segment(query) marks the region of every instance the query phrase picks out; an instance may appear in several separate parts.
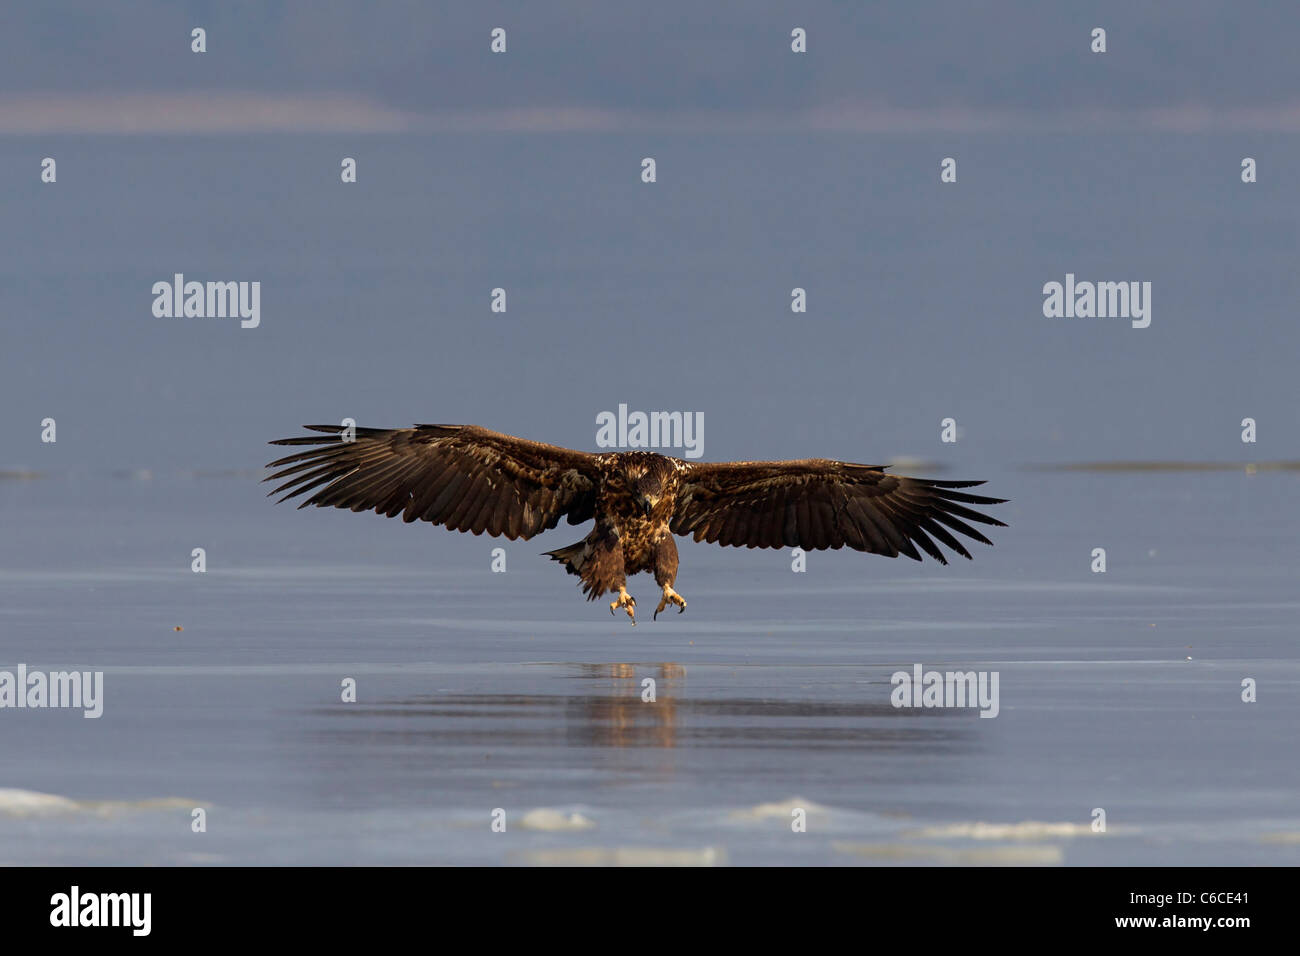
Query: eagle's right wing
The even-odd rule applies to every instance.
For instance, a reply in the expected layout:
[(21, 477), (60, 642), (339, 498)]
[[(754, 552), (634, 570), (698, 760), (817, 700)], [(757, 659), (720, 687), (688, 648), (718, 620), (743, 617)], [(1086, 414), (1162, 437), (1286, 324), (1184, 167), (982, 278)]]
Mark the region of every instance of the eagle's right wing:
[(347, 508), (355, 512), (371, 510), (389, 517), (402, 513), (404, 521), (424, 520), (456, 530), (526, 539), (556, 526), (562, 515), (573, 525), (593, 517), (598, 476), (594, 455), (518, 438), (476, 426), (422, 425), (400, 429), (355, 428), (355, 439), (347, 442), (343, 426), (319, 425), (303, 427), (326, 434), (276, 440), (270, 444), (316, 446), (270, 463), (268, 467), (281, 469), (263, 480), (288, 479), (269, 494), (285, 493), (281, 501), (314, 491), (300, 506)]

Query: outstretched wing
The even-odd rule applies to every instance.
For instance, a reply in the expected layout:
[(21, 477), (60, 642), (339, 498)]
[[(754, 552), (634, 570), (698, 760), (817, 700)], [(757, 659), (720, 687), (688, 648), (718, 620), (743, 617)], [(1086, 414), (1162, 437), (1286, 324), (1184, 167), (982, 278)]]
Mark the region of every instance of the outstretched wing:
[(456, 530), (526, 539), (556, 526), (562, 515), (573, 525), (593, 517), (597, 479), (595, 455), (522, 439), (475, 426), (423, 425), (400, 429), (355, 428), (355, 440), (345, 441), (345, 430), (340, 425), (303, 426), (324, 434), (282, 439), (270, 444), (316, 446), (270, 463), (269, 468), (283, 468), (263, 480), (287, 479), (269, 494), (283, 494), (282, 501), (312, 492), (299, 506), (341, 507), (357, 512), (371, 510), (389, 517), (402, 513), (404, 521), (424, 520)]
[(682, 482), (670, 528), (674, 533), (724, 545), (769, 548), (798, 547), (808, 550), (849, 548), (894, 557), (901, 554), (920, 561), (916, 545), (940, 563), (948, 563), (936, 540), (966, 558), (972, 557), (952, 531), (986, 544), (992, 543), (967, 522), (1003, 526), (1002, 522), (965, 506), (998, 504), (1005, 500), (975, 495), (957, 490), (982, 484), (978, 481), (935, 481), (886, 474), (882, 467), (815, 459), (791, 461), (715, 463), (683, 463)]

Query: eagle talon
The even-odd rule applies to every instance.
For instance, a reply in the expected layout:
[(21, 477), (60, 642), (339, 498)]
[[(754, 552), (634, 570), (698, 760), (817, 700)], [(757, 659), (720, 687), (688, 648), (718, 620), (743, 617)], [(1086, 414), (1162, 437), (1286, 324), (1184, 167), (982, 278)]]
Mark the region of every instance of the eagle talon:
[(657, 620), (657, 615), (667, 607), (670, 603), (678, 606), (678, 614), (683, 613), (686, 607), (686, 600), (669, 586), (664, 586), (663, 595), (652, 617), (652, 620)]
[(631, 620), (633, 627), (636, 623), (635, 618), (635, 611), (636, 603), (635, 598), (630, 595), (624, 586), (619, 586), (619, 596), (610, 606), (612, 616), (618, 608), (623, 608)]

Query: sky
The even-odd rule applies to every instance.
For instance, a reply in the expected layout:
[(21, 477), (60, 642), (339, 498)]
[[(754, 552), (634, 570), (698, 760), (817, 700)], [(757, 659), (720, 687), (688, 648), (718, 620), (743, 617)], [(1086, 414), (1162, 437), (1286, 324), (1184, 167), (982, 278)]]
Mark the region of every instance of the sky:
[[(645, 119), (704, 113), (722, 124), (757, 115), (776, 122), (810, 114), (834, 116), (864, 111), (942, 112), (954, 117), (1023, 113), (1044, 124), (1068, 116), (1078, 123), (1135, 111), (1181, 111), (1186, 122), (1227, 122), (1224, 113), (1259, 124), (1295, 123), (1300, 103), (1300, 59), (1293, 54), (1300, 14), (1294, 4), (1200, 0), (1055, 4), (1024, 0), (979, 5), (962, 2), (788, 3), (759, 0), (641, 5), (566, 1), (546, 3), (292, 2), (54, 1), (5, 7), (0, 35), (0, 106), (0, 132), (21, 126), (12, 114), (14, 100), (34, 94), (105, 96), (114, 94), (336, 96), (358, 97), (375, 114), (391, 111), (416, 118), (446, 112), (541, 111), (555, 123), (557, 111), (603, 111)], [(506, 54), (489, 53), (490, 30), (506, 29)], [(791, 30), (807, 30), (807, 54), (791, 55)], [(190, 52), (192, 28), (207, 31), (207, 53)], [(1106, 54), (1091, 53), (1092, 29), (1106, 29)]]

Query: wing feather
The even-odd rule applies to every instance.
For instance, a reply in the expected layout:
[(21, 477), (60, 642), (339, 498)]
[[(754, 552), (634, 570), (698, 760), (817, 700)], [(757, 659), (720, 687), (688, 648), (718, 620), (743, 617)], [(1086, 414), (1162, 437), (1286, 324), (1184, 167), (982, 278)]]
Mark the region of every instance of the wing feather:
[(269, 468), (278, 469), (265, 480), (282, 482), (270, 493), (281, 501), (306, 496), (299, 506), (335, 507), (357, 511), (371, 510), (391, 518), (401, 513), (404, 521), (422, 520), (473, 533), (526, 539), (555, 526), (566, 514), (572, 524), (593, 516), (599, 475), (595, 455), (522, 439), (475, 426), (418, 425), (401, 429), (357, 428), (349, 441), (342, 426), (304, 426), (316, 434), (272, 441), (272, 445), (311, 446), (270, 463)]
[(681, 484), (671, 526), (673, 533), (694, 535), (695, 540), (745, 547), (800, 547), (806, 550), (837, 549), (846, 545), (856, 550), (893, 557), (901, 554), (919, 561), (923, 554), (947, 564), (941, 544), (962, 557), (972, 557), (954, 532), (985, 544), (992, 543), (968, 523), (1003, 526), (1002, 522), (967, 505), (988, 506), (1005, 501), (958, 490), (982, 485), (977, 481), (944, 481), (889, 475), (883, 467), (816, 459), (794, 461), (707, 463), (683, 462)]

